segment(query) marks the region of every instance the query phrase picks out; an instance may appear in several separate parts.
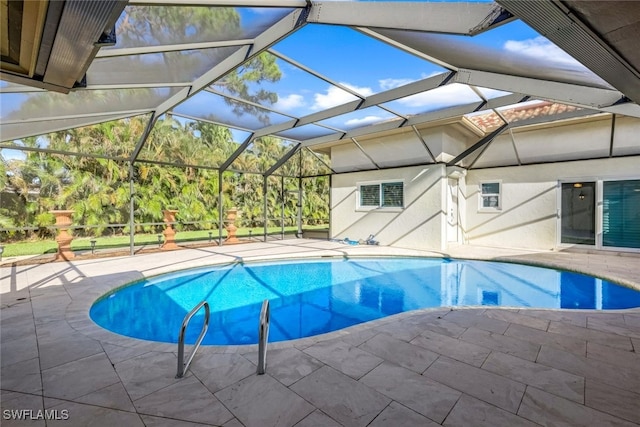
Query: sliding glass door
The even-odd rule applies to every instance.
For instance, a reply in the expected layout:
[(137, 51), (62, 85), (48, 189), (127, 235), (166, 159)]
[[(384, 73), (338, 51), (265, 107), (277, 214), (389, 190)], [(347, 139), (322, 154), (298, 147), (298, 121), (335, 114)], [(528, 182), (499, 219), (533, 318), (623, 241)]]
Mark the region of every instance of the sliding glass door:
[(577, 182), (575, 183), (563, 183), (561, 194), (561, 243), (569, 244), (596, 245), (596, 182)]
[(629, 180), (625, 181), (603, 181), (603, 197), (602, 204), (603, 208), (602, 219), (602, 245), (609, 247), (632, 248), (640, 248), (640, 180)]
[(571, 182), (561, 183), (560, 210), (560, 243), (567, 245), (588, 245), (600, 249), (607, 248), (618, 249), (640, 249), (640, 178), (631, 180), (600, 180), (588, 182)]

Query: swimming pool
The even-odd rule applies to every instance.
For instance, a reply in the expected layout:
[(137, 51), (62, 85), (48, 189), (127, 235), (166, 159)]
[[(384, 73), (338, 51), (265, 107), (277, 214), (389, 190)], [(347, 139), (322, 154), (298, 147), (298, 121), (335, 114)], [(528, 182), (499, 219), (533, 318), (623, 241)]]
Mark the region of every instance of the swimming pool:
[[(616, 309), (640, 307), (640, 292), (590, 276), (569, 272), (509, 263), (429, 258), (393, 258), (320, 259), (254, 263), (207, 267), (167, 274), (137, 282), (110, 292), (94, 303), (90, 310), (90, 317), (99, 325), (118, 334), (147, 340), (176, 343), (183, 317), (202, 300), (207, 300), (211, 307), (210, 327), (202, 344), (215, 345), (257, 344), (258, 319), (263, 299), (270, 299), (271, 313), (270, 342), (282, 341), (317, 335), (402, 312), (429, 307), (494, 306), (585, 309)], [(202, 311), (192, 319), (186, 334), (186, 343), (195, 342), (204, 320)]]

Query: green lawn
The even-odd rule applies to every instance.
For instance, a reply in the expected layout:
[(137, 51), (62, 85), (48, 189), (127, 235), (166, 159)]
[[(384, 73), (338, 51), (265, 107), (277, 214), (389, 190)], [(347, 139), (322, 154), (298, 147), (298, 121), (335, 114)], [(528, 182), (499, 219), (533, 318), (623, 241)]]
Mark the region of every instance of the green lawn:
[[(2, 244), (4, 247), (3, 257), (31, 255), (39, 255), (57, 252), (57, 243), (52, 239), (49, 240), (41, 240)], [(124, 236), (106, 237), (96, 238), (96, 250), (112, 248), (122, 248), (129, 247), (130, 242), (129, 235)], [(196, 242), (200, 241), (206, 243), (209, 239), (209, 230), (200, 230), (198, 231), (181, 231), (176, 233), (176, 241), (179, 243)], [(158, 245), (158, 239), (157, 234), (135, 234), (134, 241), (136, 246), (151, 245)], [(248, 237), (250, 234), (257, 238), (262, 238), (264, 231), (262, 227), (254, 228), (239, 228), (237, 231), (237, 237)], [(91, 249), (90, 238), (75, 238), (71, 245), (72, 251), (83, 251)], [(272, 227), (268, 229), (268, 234), (272, 234), (276, 235), (281, 233), (281, 227)], [(293, 226), (289, 227), (285, 227), (285, 234), (294, 234), (298, 227)], [(326, 225), (317, 225), (315, 226), (303, 226), (306, 230), (326, 228)], [(218, 230), (211, 230), (213, 240), (218, 240)], [(226, 237), (226, 230), (223, 230), (222, 238)]]

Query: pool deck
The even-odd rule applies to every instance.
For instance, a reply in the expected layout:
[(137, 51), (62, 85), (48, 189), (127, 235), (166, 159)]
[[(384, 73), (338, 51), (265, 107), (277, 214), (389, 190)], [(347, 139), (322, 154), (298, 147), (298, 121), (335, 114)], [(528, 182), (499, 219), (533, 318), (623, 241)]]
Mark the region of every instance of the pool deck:
[[(640, 288), (640, 254), (548, 252), (457, 246), (446, 254), (370, 246), (349, 246), (327, 241), (300, 239), (182, 250), (125, 257), (93, 259), (32, 265), (4, 265), (0, 268), (1, 338), (1, 425), (78, 426), (301, 426), (510, 426), (560, 425), (625, 426), (640, 425), (640, 309), (613, 311), (589, 311), (510, 309), (432, 309), (405, 313), (325, 335), (283, 343), (269, 344), (266, 375), (256, 375), (257, 346), (201, 347), (186, 377), (176, 380), (177, 347), (122, 337), (99, 328), (88, 318), (88, 309), (96, 298), (111, 289), (134, 280), (175, 270), (218, 263), (305, 256), (420, 255), (513, 261), (578, 270)], [(7, 410), (22, 411), (27, 417), (42, 418), (42, 412), (68, 420), (9, 420)]]

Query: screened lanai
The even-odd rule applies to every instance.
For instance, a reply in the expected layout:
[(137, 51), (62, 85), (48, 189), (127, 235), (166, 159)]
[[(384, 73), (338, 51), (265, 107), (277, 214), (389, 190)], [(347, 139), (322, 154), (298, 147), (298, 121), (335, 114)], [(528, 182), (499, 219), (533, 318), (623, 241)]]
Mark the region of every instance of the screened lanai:
[[(300, 232), (304, 217), (329, 205), (329, 177), (336, 174), (417, 165), (442, 164), (470, 169), (640, 155), (640, 142), (616, 134), (616, 123), (640, 120), (640, 56), (634, 46), (640, 26), (639, 6), (632, 2), (529, 1), (415, 2), (265, 0), (121, 1), (87, 2), (71, 0), (56, 2), (5, 2), (3, 15), (0, 147), (4, 171), (4, 230), (37, 226), (35, 216), (25, 222), (18, 209), (8, 213), (9, 194), (20, 194), (25, 201), (41, 196), (46, 179), (33, 169), (20, 182), (16, 168), (29, 157), (75, 158), (74, 163), (95, 163), (95, 174), (117, 174), (118, 187), (102, 193), (100, 186), (85, 185), (85, 200), (103, 208), (118, 205), (106, 223), (140, 223), (145, 209), (166, 207), (175, 201), (157, 197), (135, 200), (139, 180), (167, 179), (167, 175), (154, 175), (160, 167), (187, 177), (172, 184), (170, 194), (203, 203), (180, 205), (185, 223), (201, 221), (207, 211), (216, 213), (206, 220), (222, 233), (224, 209), (259, 196), (243, 214), (266, 231), (270, 220), (291, 217)], [(538, 144), (513, 134), (520, 127), (598, 116), (610, 120), (610, 139), (596, 143)], [(430, 128), (447, 125), (457, 128), (470, 142), (441, 149), (441, 142), (431, 139)], [(64, 187), (81, 184), (67, 173), (68, 165), (62, 160), (51, 167)], [(105, 223), (86, 214), (78, 225)], [(347, 150), (358, 154), (337, 160), (335, 154)], [(233, 189), (245, 185), (248, 191), (232, 197)], [(406, 142), (400, 151), (393, 146), (399, 138)], [(199, 183), (187, 188), (184, 182)]]

